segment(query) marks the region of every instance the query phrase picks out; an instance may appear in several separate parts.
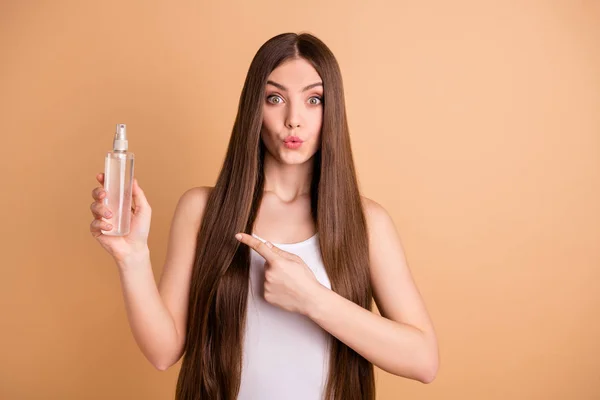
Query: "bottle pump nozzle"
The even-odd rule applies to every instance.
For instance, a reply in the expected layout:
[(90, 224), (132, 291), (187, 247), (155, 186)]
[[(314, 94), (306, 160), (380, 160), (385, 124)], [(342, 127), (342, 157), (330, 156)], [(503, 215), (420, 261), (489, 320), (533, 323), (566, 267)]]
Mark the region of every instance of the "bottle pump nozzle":
[(126, 124), (117, 124), (116, 131), (113, 143), (113, 149), (116, 151), (128, 151), (128, 142), (126, 132)]

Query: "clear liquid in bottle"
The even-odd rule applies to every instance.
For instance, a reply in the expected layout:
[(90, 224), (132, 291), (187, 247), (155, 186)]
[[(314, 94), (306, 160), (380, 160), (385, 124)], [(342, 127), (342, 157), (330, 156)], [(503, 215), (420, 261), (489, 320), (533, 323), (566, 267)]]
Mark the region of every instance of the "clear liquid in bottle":
[(120, 236), (124, 236), (129, 234), (130, 230), (132, 197), (132, 188), (134, 172), (134, 164), (135, 158), (134, 154), (128, 151), (128, 143), (125, 124), (118, 124), (113, 142), (113, 151), (106, 153), (105, 161), (104, 188), (106, 192), (106, 196), (103, 200), (104, 205), (112, 212), (112, 218), (103, 218), (103, 220), (111, 224), (114, 227), (109, 231), (102, 230), (103, 235)]

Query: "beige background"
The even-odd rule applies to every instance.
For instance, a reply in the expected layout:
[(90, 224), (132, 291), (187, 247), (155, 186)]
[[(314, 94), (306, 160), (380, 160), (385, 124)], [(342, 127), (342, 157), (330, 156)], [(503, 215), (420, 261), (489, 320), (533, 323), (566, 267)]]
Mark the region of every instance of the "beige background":
[(403, 239), (410, 265), (438, 329), (442, 363), (435, 383), (424, 385), (377, 371), (379, 399), (600, 399), (600, 48), (600, 1), (314, 1), (292, 2), (248, 1), (0, 1), (0, 109), (2, 128), (2, 224), (0, 399), (169, 399), (173, 396), (179, 364), (166, 372), (155, 371), (143, 357), (129, 332), (115, 264), (89, 234), (91, 193), (117, 123), (127, 123), (131, 149), (136, 155), (136, 175), (154, 210), (150, 246), (156, 277), (162, 269), (170, 220), (179, 196), (189, 187), (213, 184), (224, 156), (243, 81), (252, 56), (265, 40), (283, 31), (309, 31), (323, 39), (337, 55), (344, 76), (353, 145), (362, 191), (389, 209)]

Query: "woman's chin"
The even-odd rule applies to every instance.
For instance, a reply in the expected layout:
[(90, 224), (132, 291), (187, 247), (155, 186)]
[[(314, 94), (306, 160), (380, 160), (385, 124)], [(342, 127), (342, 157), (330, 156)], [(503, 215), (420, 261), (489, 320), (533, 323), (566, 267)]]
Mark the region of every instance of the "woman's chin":
[(303, 152), (299, 152), (293, 151), (295, 152), (285, 151), (288, 149), (284, 149), (284, 150), (280, 155), (280, 161), (287, 165), (300, 165), (305, 163), (311, 158)]

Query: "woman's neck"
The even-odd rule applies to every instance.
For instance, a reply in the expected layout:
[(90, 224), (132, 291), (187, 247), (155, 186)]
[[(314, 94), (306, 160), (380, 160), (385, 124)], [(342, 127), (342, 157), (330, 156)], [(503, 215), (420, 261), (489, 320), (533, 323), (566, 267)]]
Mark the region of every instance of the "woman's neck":
[(299, 197), (310, 194), (311, 185), (314, 162), (312, 158), (302, 164), (284, 164), (280, 162), (267, 153), (264, 159), (264, 175), (265, 179), (264, 188), (264, 192), (270, 192), (285, 202), (292, 202)]

